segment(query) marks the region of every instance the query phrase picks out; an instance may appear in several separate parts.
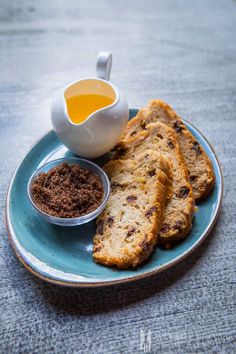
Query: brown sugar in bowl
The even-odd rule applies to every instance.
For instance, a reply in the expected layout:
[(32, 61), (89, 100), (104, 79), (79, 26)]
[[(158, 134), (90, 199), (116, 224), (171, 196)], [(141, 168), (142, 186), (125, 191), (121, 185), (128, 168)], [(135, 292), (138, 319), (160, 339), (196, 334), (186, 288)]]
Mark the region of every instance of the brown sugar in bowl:
[(96, 164), (88, 160), (80, 158), (71, 158), (67, 157), (48, 162), (35, 171), (29, 180), (27, 189), (29, 199), (37, 214), (45, 220), (51, 223), (64, 226), (74, 226), (86, 223), (97, 217), (105, 208), (110, 192), (110, 185), (109, 180), (105, 172)]

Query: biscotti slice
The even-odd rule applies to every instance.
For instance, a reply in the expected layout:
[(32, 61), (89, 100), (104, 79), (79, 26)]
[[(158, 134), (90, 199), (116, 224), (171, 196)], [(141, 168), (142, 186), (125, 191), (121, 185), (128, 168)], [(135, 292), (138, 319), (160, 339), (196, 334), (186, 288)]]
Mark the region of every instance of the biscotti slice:
[(93, 257), (96, 262), (108, 266), (115, 266), (122, 269), (132, 268), (137, 266), (146, 260), (152, 252), (157, 240), (157, 235), (161, 225), (163, 212), (165, 204), (166, 190), (170, 182), (168, 178), (169, 172), (169, 165), (166, 159), (155, 151), (148, 150), (136, 156), (135, 160), (130, 159), (126, 160), (114, 160), (107, 163), (104, 168), (110, 178), (111, 186), (111, 191), (106, 209), (97, 219), (97, 227), (94, 239)]
[(173, 244), (187, 236), (192, 226), (192, 219), (194, 211), (194, 200), (191, 185), (190, 185), (187, 171), (178, 141), (176, 133), (166, 125), (162, 123), (151, 123), (146, 126), (146, 130), (136, 134), (136, 137), (121, 141), (117, 146), (115, 153), (117, 158), (131, 159), (147, 149), (151, 149), (157, 151), (167, 158), (170, 162), (172, 167), (172, 197), (167, 203), (163, 218), (163, 223), (159, 233), (158, 242), (168, 248)]
[(178, 137), (183, 156), (188, 169), (191, 186), (192, 184), (194, 198), (197, 200), (201, 199), (208, 195), (214, 186), (215, 182), (215, 178), (212, 164), (202, 147), (186, 127), (181, 119), (169, 105), (160, 100), (150, 100), (148, 106), (143, 108), (138, 112), (137, 116), (130, 121), (124, 134), (123, 138), (128, 139), (135, 136), (138, 132), (146, 129), (147, 124), (158, 121), (163, 123), (174, 129)]

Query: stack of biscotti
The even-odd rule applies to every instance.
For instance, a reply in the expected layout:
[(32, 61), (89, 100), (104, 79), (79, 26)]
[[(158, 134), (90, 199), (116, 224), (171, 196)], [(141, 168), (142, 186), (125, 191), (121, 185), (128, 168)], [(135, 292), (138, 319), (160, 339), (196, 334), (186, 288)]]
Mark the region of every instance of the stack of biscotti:
[(151, 100), (146, 107), (140, 109), (136, 117), (130, 121), (124, 134), (122, 140), (126, 141), (139, 135), (139, 132), (146, 130), (146, 126), (150, 123), (157, 122), (162, 122), (174, 130), (177, 135), (182, 153), (188, 170), (190, 182), (191, 183), (195, 200), (200, 200), (207, 196), (214, 187), (215, 179), (214, 173), (211, 162), (204, 150), (196, 139), (185, 126), (182, 120), (168, 104), (160, 100)]
[(116, 158), (124, 158), (122, 159), (134, 158), (140, 152), (150, 149), (160, 152), (171, 164), (172, 170), (172, 190), (171, 197), (167, 202), (163, 218), (162, 226), (158, 236), (158, 243), (162, 244), (168, 248), (174, 243), (185, 237), (191, 229), (192, 225), (192, 219), (194, 211), (194, 200), (191, 186), (189, 182), (188, 172), (180, 149), (177, 136), (174, 131), (165, 124), (157, 122), (155, 123), (148, 124), (145, 131), (139, 133), (137, 137), (121, 141), (117, 147), (116, 152)]
[(167, 190), (171, 183), (169, 178), (170, 174), (170, 169), (169, 164), (166, 158), (156, 151), (147, 149), (146, 151), (138, 154), (135, 159), (119, 159), (108, 162), (104, 167), (110, 179), (111, 189), (109, 200), (105, 210), (98, 218), (96, 234), (94, 240), (94, 244), (93, 257), (96, 262), (109, 266), (115, 266), (122, 269), (135, 267), (143, 262), (150, 256), (157, 241), (157, 236), (161, 226), (165, 203), (168, 195)]
[[(156, 242), (166, 248), (173, 247), (176, 243), (187, 236), (191, 230), (194, 211), (195, 200), (199, 200), (207, 196), (214, 186), (215, 178), (211, 163), (204, 150), (170, 106), (159, 100), (152, 100), (129, 122), (126, 130), (120, 142), (117, 146), (112, 160), (107, 164), (106, 169), (113, 185), (115, 180), (115, 190), (112, 190), (109, 207), (98, 219), (98, 223), (94, 246), (94, 258), (97, 262), (107, 265), (115, 265), (120, 268), (135, 267), (145, 260), (151, 253)], [(148, 197), (155, 197), (157, 191), (153, 190), (153, 182), (147, 174), (141, 173), (144, 155), (148, 151), (149, 156), (156, 156), (157, 162), (149, 158), (148, 173), (158, 165), (159, 170), (161, 160), (169, 163), (169, 171), (161, 169), (167, 175), (165, 188), (162, 188), (162, 207), (157, 209), (153, 215), (152, 222), (156, 219), (158, 226), (152, 227), (151, 235), (155, 229), (155, 236), (151, 236), (152, 242), (148, 242), (149, 247), (147, 253), (136, 245), (146, 245), (147, 232), (145, 228), (137, 229), (137, 225), (143, 225), (146, 214), (136, 213), (131, 209), (127, 209), (127, 203), (124, 203), (122, 194), (124, 190), (124, 185), (121, 189), (120, 181), (126, 180), (125, 190), (129, 191), (130, 185), (134, 186), (134, 179), (138, 177), (145, 182), (146, 198), (142, 193), (140, 188), (134, 187), (146, 205)], [(129, 250), (127, 252), (124, 227), (123, 218), (117, 220), (114, 225), (113, 214), (119, 211), (129, 215), (126, 221), (130, 220), (130, 228), (127, 232), (133, 235)], [(140, 166), (131, 168), (132, 164)], [(135, 257), (138, 249), (139, 255)], [(135, 209), (140, 210), (137, 205)], [(132, 233), (133, 228), (136, 232)], [(128, 256), (127, 260), (124, 254)], [(148, 206), (152, 205), (151, 201)]]

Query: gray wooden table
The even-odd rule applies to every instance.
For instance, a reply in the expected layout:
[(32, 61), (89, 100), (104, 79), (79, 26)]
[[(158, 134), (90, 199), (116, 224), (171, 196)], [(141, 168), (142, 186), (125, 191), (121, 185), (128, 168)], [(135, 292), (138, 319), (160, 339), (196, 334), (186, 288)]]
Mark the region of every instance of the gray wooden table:
[[(225, 191), (222, 211), (217, 225), (206, 242), (187, 260), (172, 269), (153, 278), (128, 285), (99, 289), (75, 289), (61, 288), (42, 282), (27, 272), (15, 257), (8, 242), (4, 223), (0, 228), (0, 353), (143, 353), (145, 349), (153, 353), (236, 353), (235, 340), (236, 332), (235, 303), (236, 167), (236, 0), (193, 0), (143, 1), (117, 0), (55, 1), (0, 0), (0, 210), (3, 221), (6, 190), (13, 170), (34, 140), (50, 128), (50, 100), (55, 90), (78, 78), (94, 74), (96, 54), (100, 50), (111, 50), (114, 56), (112, 79), (126, 94), (131, 107), (145, 105), (148, 99), (157, 97), (167, 101), (183, 116), (198, 126), (214, 146), (222, 165), (225, 182)], [(142, 334), (146, 347), (142, 346)]]

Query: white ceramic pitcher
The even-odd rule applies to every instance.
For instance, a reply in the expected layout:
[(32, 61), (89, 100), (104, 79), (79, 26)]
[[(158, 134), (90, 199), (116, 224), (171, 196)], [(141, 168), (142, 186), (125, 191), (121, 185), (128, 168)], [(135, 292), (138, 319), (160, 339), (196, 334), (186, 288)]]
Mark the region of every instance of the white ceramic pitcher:
[[(53, 128), (60, 139), (71, 151), (80, 156), (88, 158), (94, 158), (102, 155), (112, 149), (118, 142), (127, 124), (129, 113), (127, 101), (122, 92), (112, 84), (108, 82), (112, 63), (112, 57), (111, 53), (104, 52), (100, 52), (97, 61), (97, 65), (96, 72), (98, 77), (85, 78), (70, 84), (59, 92), (52, 104), (51, 117)], [(111, 98), (114, 101), (110, 105), (93, 112), (86, 120), (79, 124), (73, 123), (68, 114), (66, 99), (80, 94), (93, 94), (104, 95)]]

